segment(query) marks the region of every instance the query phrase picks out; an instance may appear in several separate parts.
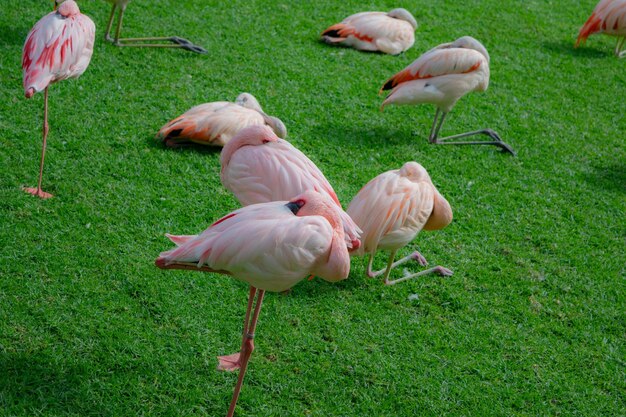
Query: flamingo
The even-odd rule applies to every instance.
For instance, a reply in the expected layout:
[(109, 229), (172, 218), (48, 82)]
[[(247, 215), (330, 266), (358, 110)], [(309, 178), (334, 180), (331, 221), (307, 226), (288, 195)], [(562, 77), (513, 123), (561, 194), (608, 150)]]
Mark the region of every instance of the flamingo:
[(316, 165), (304, 154), (284, 139), (279, 138), (268, 126), (250, 126), (237, 133), (223, 148), (220, 159), (221, 167), (220, 175), (222, 183), (244, 206), (258, 203), (288, 199), (307, 190), (314, 190), (325, 194), (330, 197), (341, 211), (341, 216), (346, 236), (346, 242), (349, 248), (356, 249), (360, 244), (359, 236), (360, 231), (354, 222), (343, 209), (331, 185)]
[[(206, 54), (208, 52), (203, 48), (194, 44), (187, 40), (177, 36), (165, 37), (126, 38), (120, 38), (123, 18), (124, 13), (128, 4), (132, 0), (106, 0), (113, 5), (108, 22), (105, 35), (105, 39), (117, 46), (146, 47), (182, 48), (193, 52)], [(119, 9), (117, 25), (114, 39), (110, 37), (110, 33), (112, 26), (116, 9)], [(153, 43), (147, 44), (143, 41), (153, 42), (154, 41), (167, 41), (172, 43), (167, 44), (159, 43)]]
[(392, 55), (396, 55), (409, 49), (414, 43), (414, 33), (417, 27), (417, 22), (410, 12), (402, 8), (395, 8), (388, 13), (382, 12), (363, 12), (349, 16), (340, 23), (331, 26), (321, 34), (323, 41), (329, 44), (340, 44), (364, 51), (380, 51)]
[(41, 18), (35, 25), (28, 34), (24, 45), (22, 62), (23, 76), (23, 84), (26, 98), (30, 98), (37, 92), (44, 91), (44, 108), (43, 141), (39, 178), (37, 188), (23, 188), (28, 193), (44, 199), (54, 196), (42, 190), (42, 179), (48, 131), (48, 87), (55, 82), (70, 78), (77, 78), (87, 69), (92, 55), (95, 35), (95, 26), (92, 20), (85, 15), (81, 14), (78, 6), (74, 0), (66, 0), (56, 7), (54, 11)]
[(207, 103), (196, 106), (164, 125), (157, 134), (156, 138), (171, 147), (176, 147), (190, 142), (213, 146), (223, 146), (240, 130), (248, 126), (265, 124), (271, 127), (279, 138), (286, 138), (286, 128), (282, 121), (275, 117), (265, 114), (255, 97), (248, 93), (242, 93), (236, 99), (234, 103), (222, 101)]
[(350, 270), (350, 260), (344, 241), (344, 234), (336, 204), (326, 195), (310, 190), (288, 201), (272, 202), (246, 206), (223, 217), (197, 236), (168, 236), (178, 247), (160, 254), (155, 263), (161, 269), (187, 269), (226, 274), (251, 285), (243, 329), (241, 352), (219, 357), (219, 370), (240, 370), (228, 414), (233, 415), (250, 356), (254, 348), (253, 338), (265, 291), (280, 292), (287, 290), (309, 275), (317, 275), (330, 282), (335, 282), (347, 278)]
[(622, 58), (626, 55), (626, 51), (621, 50), (626, 38), (626, 0), (601, 0), (596, 6), (591, 15), (580, 30), (575, 46), (577, 48), (581, 42), (584, 43), (591, 34), (602, 33), (613, 36), (617, 36), (618, 38), (614, 53), (617, 57)]
[[(462, 96), (473, 91), (485, 91), (489, 83), (489, 54), (480, 42), (469, 36), (464, 36), (451, 43), (441, 44), (422, 55), (407, 67), (386, 81), (380, 91), (391, 90), (381, 105), (381, 112), (387, 104), (400, 105), (430, 103), (435, 105), (437, 109), (429, 137), (429, 142), (436, 144), (466, 144), (495, 145), (514, 155), (513, 149), (503, 141), (497, 133), (490, 129), (483, 129), (441, 138), (437, 137), (446, 116)], [(462, 138), (481, 134), (489, 136), (492, 140), (486, 141), (475, 141), (445, 142), (449, 140)]]
[[(435, 230), (445, 228), (452, 220), (452, 211), (450, 205), (434, 186), (427, 171), (418, 162), (407, 162), (400, 169), (388, 171), (379, 175), (367, 183), (352, 200), (348, 208), (347, 212), (362, 230), (362, 245), (352, 255), (370, 254), (367, 269), (367, 275), (372, 278), (384, 274), (384, 284), (391, 285), (427, 274), (435, 273), (444, 276), (452, 275), (452, 270), (438, 266), (391, 281), (388, 279), (391, 269), (410, 260), (416, 259), (423, 266), (427, 265), (426, 259), (417, 251), (393, 263), (397, 251), (412, 241), (421, 230)], [(373, 259), (377, 250), (390, 250), (387, 268), (373, 273), (372, 268)]]

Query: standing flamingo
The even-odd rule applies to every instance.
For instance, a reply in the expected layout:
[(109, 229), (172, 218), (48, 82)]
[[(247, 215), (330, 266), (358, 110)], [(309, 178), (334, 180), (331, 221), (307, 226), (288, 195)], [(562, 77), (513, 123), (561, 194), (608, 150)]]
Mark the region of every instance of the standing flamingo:
[[(481, 43), (469, 36), (464, 36), (451, 43), (442, 44), (425, 53), (403, 70), (386, 81), (380, 91), (392, 90), (381, 105), (381, 112), (387, 104), (395, 104), (400, 105), (430, 103), (436, 105), (437, 109), (429, 137), (429, 142), (436, 144), (466, 144), (495, 145), (514, 155), (513, 149), (503, 141), (496, 132), (490, 129), (485, 129), (463, 133), (443, 138), (438, 138), (439, 131), (447, 114), (461, 97), (472, 91), (485, 91), (489, 83), (489, 54)], [(472, 136), (480, 134), (486, 135), (493, 139), (488, 141), (478, 141), (444, 142), (448, 140)]]
[(195, 143), (213, 146), (224, 146), (239, 130), (252, 125), (269, 125), (279, 137), (286, 138), (286, 128), (282, 121), (275, 117), (265, 114), (255, 97), (248, 93), (241, 93), (234, 103), (222, 101), (207, 103), (196, 106), (164, 125), (155, 137), (167, 146), (175, 147), (190, 143)]
[(626, 0), (601, 0), (596, 6), (591, 15), (580, 30), (580, 31), (574, 47), (578, 47), (581, 42), (584, 43), (590, 35), (598, 33), (605, 33), (605, 34), (618, 37), (616, 47), (614, 52), (617, 57), (622, 58), (626, 55), (626, 51), (621, 50), (626, 38)]
[[(128, 4), (132, 0), (106, 0), (113, 5), (110, 16), (108, 21), (105, 35), (105, 39), (117, 46), (148, 47), (182, 48), (193, 52), (202, 53), (208, 53), (205, 49), (177, 36), (165, 37), (124, 38), (120, 38), (123, 18), (124, 13)], [(115, 38), (111, 38), (110, 33), (112, 26), (116, 9), (119, 9), (118, 17), (118, 21), (115, 34)], [(156, 41), (164, 41), (171, 42), (166, 44), (160, 43), (153, 43), (147, 44), (143, 41), (151, 42)]]
[(316, 165), (304, 154), (288, 142), (279, 138), (268, 126), (252, 126), (242, 130), (224, 146), (220, 157), (222, 183), (244, 206), (264, 202), (286, 200), (307, 190), (314, 190), (325, 194), (330, 197), (340, 210), (348, 247), (355, 249), (360, 245), (359, 236), (360, 230), (346, 212), (341, 209), (341, 205), (331, 185)]
[[(350, 268), (350, 260), (344, 241), (344, 235), (337, 207), (330, 198), (314, 191), (307, 191), (288, 202), (284, 201), (251, 205), (230, 213), (217, 221), (199, 236), (168, 236), (178, 247), (169, 251), (161, 253), (155, 264), (160, 268), (187, 269), (223, 273), (250, 284), (249, 300), (244, 323), (241, 352), (219, 358), (218, 369), (225, 370), (241, 369), (227, 416), (233, 415), (250, 356), (254, 348), (253, 338), (265, 291), (280, 292), (287, 290), (309, 275), (319, 276), (332, 283), (347, 278)], [(251, 320), (250, 316), (256, 294), (256, 304)]]
[(95, 35), (95, 25), (90, 18), (80, 13), (78, 5), (72, 0), (66, 0), (54, 11), (41, 18), (29, 32), (23, 50), (22, 66), (23, 70), (23, 84), (26, 98), (30, 98), (37, 92), (44, 91), (44, 108), (43, 141), (39, 178), (37, 188), (25, 188), (26, 192), (44, 199), (52, 197), (52, 194), (43, 191), (41, 187), (47, 137), (49, 129), (48, 120), (48, 89), (49, 85), (61, 80), (79, 77), (88, 67), (92, 55)]
[[(384, 284), (390, 285), (430, 273), (435, 273), (445, 276), (453, 274), (449, 269), (439, 266), (391, 281), (388, 279), (391, 269), (410, 260), (415, 259), (423, 266), (428, 265), (425, 259), (418, 251), (394, 263), (395, 253), (414, 239), (421, 230), (435, 230), (445, 228), (452, 220), (452, 211), (450, 205), (434, 186), (428, 173), (421, 165), (415, 162), (406, 162), (401, 169), (388, 171), (375, 177), (362, 188), (349, 205), (347, 212), (362, 230), (362, 245), (352, 255), (370, 254), (367, 269), (367, 276), (374, 277), (384, 274)], [(377, 250), (387, 250), (391, 252), (386, 269), (374, 272), (372, 270), (373, 259)]]
[(392, 9), (389, 13), (379, 12), (363, 12), (349, 16), (340, 23), (331, 26), (321, 34), (323, 41), (329, 44), (340, 44), (364, 51), (380, 51), (388, 54), (395, 55), (405, 51), (414, 44), (414, 33), (417, 27), (417, 22), (410, 12), (402, 8)]

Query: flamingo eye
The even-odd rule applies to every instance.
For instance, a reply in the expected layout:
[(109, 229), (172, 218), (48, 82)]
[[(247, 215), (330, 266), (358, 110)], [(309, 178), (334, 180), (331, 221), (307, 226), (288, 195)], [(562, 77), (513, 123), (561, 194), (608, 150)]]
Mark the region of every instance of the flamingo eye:
[(266, 144), (270, 142), (268, 139), (263, 139), (262, 142), (264, 144)]

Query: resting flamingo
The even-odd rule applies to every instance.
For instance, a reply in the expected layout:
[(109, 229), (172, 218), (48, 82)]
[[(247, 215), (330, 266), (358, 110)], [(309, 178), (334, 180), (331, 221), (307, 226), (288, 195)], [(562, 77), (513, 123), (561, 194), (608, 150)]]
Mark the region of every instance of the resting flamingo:
[(236, 99), (234, 103), (222, 101), (207, 103), (196, 106), (164, 125), (155, 137), (167, 146), (176, 147), (190, 143), (194, 143), (213, 146), (224, 146), (239, 130), (252, 125), (269, 125), (279, 137), (285, 138), (287, 133), (285, 126), (281, 120), (277, 118), (264, 113), (260, 105), (254, 96), (248, 93), (242, 93)]
[[(417, 251), (393, 263), (396, 252), (412, 241), (421, 230), (435, 230), (445, 228), (452, 220), (452, 211), (450, 205), (434, 186), (427, 171), (417, 162), (406, 162), (401, 169), (388, 171), (375, 177), (362, 188), (349, 205), (347, 212), (362, 230), (362, 245), (352, 255), (370, 254), (366, 273), (370, 277), (376, 277), (382, 274), (385, 285), (391, 285), (427, 274), (434, 273), (445, 276), (453, 274), (451, 270), (438, 266), (391, 281), (388, 279), (391, 269), (410, 260), (415, 259), (423, 266), (427, 265), (426, 259)], [(389, 250), (390, 254), (386, 269), (372, 272), (372, 263), (377, 250)]]
[(179, 247), (160, 254), (155, 264), (160, 268), (188, 269), (227, 274), (236, 279), (250, 284), (249, 300), (244, 323), (241, 351), (231, 355), (219, 357), (218, 369), (225, 370), (241, 369), (227, 416), (233, 415), (250, 356), (254, 348), (253, 338), (265, 291), (280, 292), (287, 290), (309, 275), (316, 275), (332, 283), (347, 278), (350, 268), (350, 260), (344, 241), (344, 235), (336, 204), (325, 195), (312, 191), (308, 191), (288, 201), (274, 202), (251, 205), (227, 214), (198, 236), (167, 236)]
[[(464, 36), (451, 43), (442, 44), (423, 54), (410, 65), (386, 81), (380, 91), (392, 90), (381, 105), (381, 112), (386, 105), (393, 104), (400, 105), (429, 103), (435, 105), (437, 109), (429, 137), (429, 142), (435, 144), (464, 144), (495, 145), (514, 155), (513, 149), (503, 141), (497, 133), (490, 129), (483, 129), (441, 138), (439, 138), (439, 132), (446, 116), (462, 96), (473, 91), (485, 91), (489, 83), (489, 55), (483, 45), (475, 39), (469, 36)], [(475, 135), (487, 135), (491, 140), (485, 141), (464, 141), (446, 142), (452, 140)]]
[(279, 138), (268, 126), (251, 126), (240, 131), (223, 148), (220, 159), (221, 167), (221, 180), (226, 189), (232, 192), (243, 206), (270, 201), (286, 200), (307, 190), (314, 190), (324, 194), (331, 198), (340, 210), (348, 248), (357, 248), (360, 244), (359, 236), (360, 230), (343, 209), (331, 185), (316, 165), (304, 154), (288, 142)]
[[(182, 48), (193, 52), (202, 53), (208, 53), (205, 49), (177, 36), (163, 37), (126, 38), (120, 38), (123, 18), (127, 5), (132, 0), (106, 0), (113, 5), (107, 25), (105, 35), (105, 39), (117, 46), (144, 47)], [(116, 9), (119, 9), (117, 25), (114, 38), (111, 38), (110, 34), (115, 14)], [(153, 42), (155, 41), (166, 41), (171, 43), (141, 43), (144, 42)]]
[(591, 15), (580, 30), (580, 31), (574, 47), (578, 47), (580, 43), (585, 43), (588, 37), (593, 34), (600, 33), (618, 37), (614, 53), (617, 57), (622, 58), (626, 55), (626, 51), (622, 51), (622, 47), (626, 38), (626, 0), (601, 0), (596, 6)]
[(56, 9), (39, 20), (28, 34), (24, 45), (22, 62), (23, 76), (23, 84), (26, 98), (30, 98), (37, 92), (44, 91), (44, 107), (43, 140), (39, 178), (37, 188), (25, 188), (26, 192), (41, 198), (49, 198), (53, 195), (43, 191), (41, 187), (47, 139), (49, 130), (48, 119), (48, 87), (55, 82), (66, 79), (79, 77), (88, 67), (93, 51), (95, 32), (95, 25), (90, 18), (80, 13), (78, 5), (72, 0), (65, 0)]
[(363, 12), (349, 16), (340, 23), (330, 26), (321, 35), (323, 41), (329, 44), (339, 44), (365, 51), (378, 51), (393, 55), (406, 51), (414, 44), (414, 33), (417, 27), (417, 22), (410, 12), (402, 8), (392, 9), (389, 13), (379, 12)]

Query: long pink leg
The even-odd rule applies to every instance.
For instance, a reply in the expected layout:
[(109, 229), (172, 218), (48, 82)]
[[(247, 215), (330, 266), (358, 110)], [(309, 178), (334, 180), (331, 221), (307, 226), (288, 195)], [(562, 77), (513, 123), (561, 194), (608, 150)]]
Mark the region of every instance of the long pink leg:
[[(242, 348), (240, 366), (241, 366), (238, 379), (227, 415), (227, 417), (232, 417), (234, 413), (247, 367), (249, 359), (254, 348), (253, 340), (257, 322), (261, 307), (265, 291), (266, 290), (258, 290), (258, 294), (253, 316), (249, 324), (244, 325), (245, 329), (247, 326), (247, 332), (245, 335), (245, 340)], [(254, 298), (252, 289), (251, 288), (250, 298)], [(251, 304), (249, 300), (249, 307)]]
[(248, 331), (250, 316), (257, 288), (250, 286), (250, 290), (248, 304), (245, 317), (242, 336), (242, 343), (240, 351), (229, 355), (222, 356), (218, 356), (218, 361), (219, 361), (217, 369), (224, 371), (234, 371), (241, 368), (241, 353), (244, 349), (246, 344), (246, 338)]
[[(389, 268), (390, 270), (409, 261), (413, 260), (417, 260), (421, 266), (427, 266), (428, 262), (422, 254), (416, 251), (411, 254), (397, 261), (393, 262)], [(373, 278), (379, 276), (387, 271), (387, 268), (376, 271), (372, 271), (372, 265), (374, 254), (373, 252), (370, 257), (368, 265), (367, 274), (368, 277)], [(395, 256), (395, 251), (392, 255), (392, 260)]]
[(47, 137), (49, 129), (48, 120), (48, 86), (44, 91), (44, 113), (43, 136), (43, 143), (41, 160), (40, 165), (40, 170), (37, 188), (24, 188), (24, 191), (32, 195), (45, 199), (53, 197), (53, 195), (49, 193), (43, 191), (41, 187), (42, 182), (42, 178), (45, 156), (46, 147), (47, 143)]

